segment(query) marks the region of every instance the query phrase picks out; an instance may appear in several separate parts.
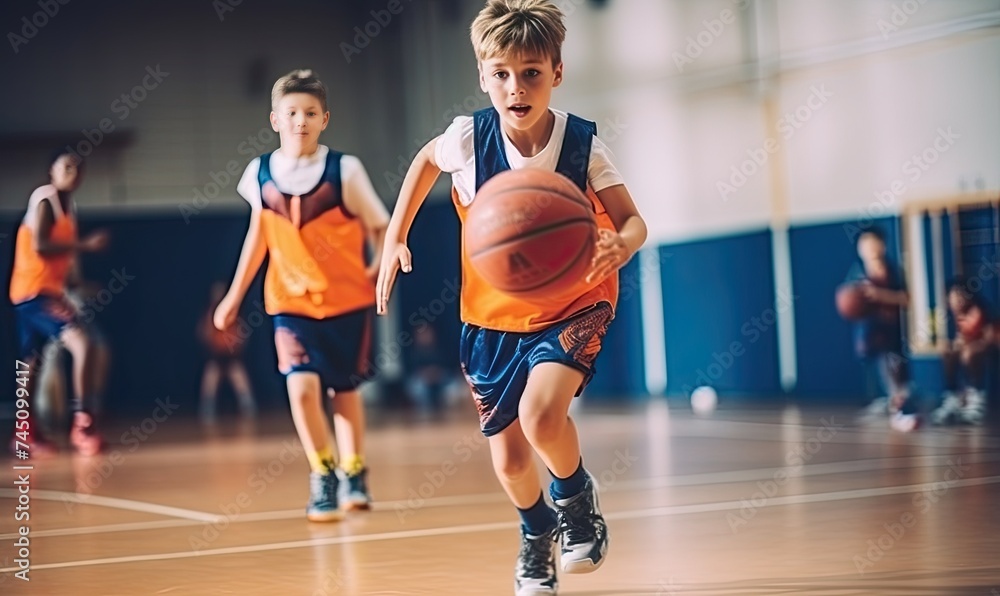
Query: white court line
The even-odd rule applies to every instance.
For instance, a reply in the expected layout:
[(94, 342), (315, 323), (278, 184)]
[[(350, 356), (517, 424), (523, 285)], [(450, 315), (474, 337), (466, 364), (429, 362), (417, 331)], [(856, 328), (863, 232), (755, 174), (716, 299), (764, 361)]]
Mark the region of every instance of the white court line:
[[(36, 565), (31, 566), (31, 570), (67, 568), (99, 565), (189, 558), (281, 550), (319, 546), (414, 538), (492, 531), (517, 527), (520, 522), (513, 521), (416, 530), (306, 540), (278, 543), (223, 548), (200, 551), (190, 551), (145, 555), (140, 555)], [(0, 573), (7, 573), (17, 571), (16, 567), (0, 568)]]
[(788, 479), (853, 472), (883, 470), (888, 462), (894, 470), (927, 467), (938, 467), (949, 466), (954, 460), (962, 458), (964, 463), (984, 463), (1000, 461), (1000, 453), (973, 452), (930, 456), (914, 456), (902, 458), (888, 458), (868, 459), (803, 465), (801, 470), (796, 474), (789, 473), (789, 469), (797, 467), (788, 465), (737, 471), (704, 473), (679, 476), (665, 476), (636, 480), (624, 480), (616, 482), (607, 490), (637, 490), (678, 486), (692, 486), (773, 479), (777, 471), (785, 471)]
[[(110, 524), (103, 524), (95, 526), (85, 526), (47, 530), (31, 531), (31, 537), (37, 537), (69, 536), (132, 531), (140, 531), (166, 528), (199, 526), (209, 522), (194, 521), (185, 519), (166, 520)], [(13, 539), (18, 537), (18, 533), (0, 534), (0, 540)], [(231, 520), (232, 523), (240, 520)]]
[[(783, 422), (762, 422), (738, 420), (729, 420), (724, 418), (684, 419), (686, 424), (670, 428), (671, 438), (714, 438), (730, 440), (775, 440), (774, 429), (787, 428), (799, 430), (804, 434), (799, 441), (782, 442), (791, 445), (804, 443), (826, 427), (820, 425)], [(888, 415), (876, 422), (858, 422), (854, 416), (838, 411), (824, 417), (836, 424), (836, 431), (832, 437), (823, 443), (859, 445), (894, 445), (900, 443), (901, 435), (888, 430)], [(975, 440), (977, 448), (1000, 448), (1000, 439), (988, 435), (976, 437), (968, 434), (957, 434), (954, 428), (940, 427), (905, 435), (905, 439), (911, 446), (949, 448), (959, 446), (954, 442), (958, 439), (965, 441)], [(622, 434), (634, 434), (634, 429), (622, 428)], [(726, 415), (725, 410), (718, 410), (717, 414)]]
[[(911, 468), (949, 466), (954, 459), (962, 458), (964, 463), (979, 463), (1000, 461), (1000, 453), (958, 453), (938, 456), (915, 456), (903, 458), (885, 458), (804, 465), (798, 474), (788, 474), (789, 479), (794, 478), (884, 469), (887, 462), (897, 470)], [(708, 485), (773, 479), (776, 471), (785, 470), (784, 466), (735, 471), (657, 477), (619, 481), (610, 486), (600, 488), (601, 493), (620, 492), (634, 492), (659, 488)], [(221, 520), (223, 516), (215, 516), (211, 519), (190, 521), (182, 520), (167, 520), (114, 524), (34, 531), (31, 536), (41, 537), (66, 536), (196, 526)], [(411, 507), (408, 500), (377, 501), (374, 509), (379, 512), (391, 510), (401, 507), (408, 511), (459, 505), (471, 505), (506, 501), (507, 496), (500, 492), (425, 498), (419, 507)], [(241, 514), (228, 521), (232, 523), (284, 520), (302, 517), (302, 509), (294, 509)], [(0, 534), (0, 540), (18, 538), (18, 533)]]
[[(56, 569), (113, 564), (180, 559), (283, 550), (309, 547), (464, 534), (516, 528), (520, 522), (512, 521), (371, 534), (345, 536), (205, 550), (128, 556), (34, 565), (32, 570)], [(936, 483), (923, 484), (811, 494), (769, 499), (757, 509), (793, 504), (816, 503), (921, 492), (933, 490)], [(650, 508), (611, 513), (605, 516), (607, 520), (620, 520), (732, 510), (738, 510), (746, 504), (741, 501), (722, 502)], [(950, 488), (973, 486), (1000, 483), (1000, 475), (953, 481)], [(0, 573), (18, 572), (18, 567), (0, 568)]]
[[(105, 507), (129, 510), (180, 518), (202, 522), (213, 522), (218, 520), (223, 516), (185, 509), (125, 499), (52, 490), (31, 490), (30, 495), (32, 499), (59, 501), (66, 503), (95, 505)], [(15, 489), (0, 489), (0, 498), (8, 498), (17, 499), (19, 492)]]
[[(841, 491), (767, 498), (767, 502), (759, 507), (755, 505), (756, 509), (786, 505), (806, 504), (913, 493), (928, 492), (935, 489), (937, 482), (913, 485)], [(745, 500), (713, 503), (671, 506), (621, 512), (605, 515), (606, 519), (632, 519), (650, 516), (662, 516), (692, 513), (700, 513), (736, 510), (747, 505)], [(1000, 476), (985, 477), (951, 481), (949, 488), (986, 485), (1000, 483)]]

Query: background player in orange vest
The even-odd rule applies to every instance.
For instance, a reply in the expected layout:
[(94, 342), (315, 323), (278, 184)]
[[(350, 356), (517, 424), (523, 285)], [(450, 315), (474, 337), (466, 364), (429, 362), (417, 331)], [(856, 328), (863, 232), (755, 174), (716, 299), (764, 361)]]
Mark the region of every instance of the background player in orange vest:
[[(279, 370), (285, 375), (292, 415), (311, 466), (308, 520), (333, 521), (343, 517), (338, 499), (348, 509), (368, 507), (370, 502), (363, 454), (364, 410), (357, 387), (367, 374), (370, 360), (374, 283), (388, 215), (358, 158), (333, 151), (318, 142), (329, 121), (326, 87), (308, 70), (297, 70), (279, 79), (273, 87), (270, 120), (280, 139), (280, 149), (250, 162), (237, 188), (252, 207), (250, 222), (234, 281), (213, 316), (216, 327), (223, 331), (235, 321), (240, 304), (266, 254), (270, 256), (264, 287), (266, 312), (273, 316)], [(329, 442), (330, 429), (321, 400), (323, 393), (333, 393), (334, 420), (342, 480), (338, 479), (336, 458)], [(366, 240), (375, 255), (369, 265), (365, 258)]]
[[(17, 232), (14, 261), (8, 295), (14, 307), (20, 341), (19, 357), (29, 365), (29, 397), (33, 392), (40, 351), (51, 338), (59, 338), (72, 355), (73, 367), (74, 416), (70, 436), (71, 445), (82, 454), (93, 455), (102, 450), (103, 440), (96, 430), (93, 412), (90, 406), (95, 391), (94, 342), (79, 319), (77, 309), (65, 296), (65, 285), (77, 253), (103, 250), (108, 244), (108, 235), (102, 231), (92, 233), (82, 240), (78, 239), (76, 211), (71, 195), (82, 181), (83, 165), (81, 158), (67, 150), (59, 150), (53, 154), (49, 169), (50, 183), (37, 188), (31, 195), (26, 213)], [(29, 421), (29, 437), (36, 455), (54, 451), (54, 447), (38, 434), (35, 421)]]
[[(481, 86), (494, 106), (469, 117), (458, 117), (443, 135), (430, 141), (417, 155), (406, 176), (388, 229), (377, 289), (377, 310), (384, 312), (396, 273), (413, 269), (406, 236), (419, 208), (442, 170), (452, 174), (454, 204), (462, 221), (481, 184), (502, 170), (531, 167), (559, 171), (588, 193), (600, 228), (593, 268), (569, 298), (542, 305), (525, 302), (495, 290), (474, 271), (463, 251), (461, 313), (464, 324), (459, 355), (476, 400), (484, 434), (488, 436), (496, 475), (522, 518), (522, 544), (514, 574), (517, 594), (556, 594), (556, 543), (561, 542), (561, 565), (564, 572), (584, 573), (596, 570), (605, 559), (608, 537), (593, 478), (584, 470), (576, 427), (568, 413), (571, 401), (589, 381), (617, 299), (617, 272), (645, 242), (646, 226), (592, 123), (549, 107), (552, 91), (562, 80), (561, 46), (565, 36), (562, 11), (548, 0), (491, 0), (472, 24), (472, 41), (478, 62)], [(549, 491), (556, 508), (553, 512), (544, 499), (533, 460), (537, 452), (554, 478)]]

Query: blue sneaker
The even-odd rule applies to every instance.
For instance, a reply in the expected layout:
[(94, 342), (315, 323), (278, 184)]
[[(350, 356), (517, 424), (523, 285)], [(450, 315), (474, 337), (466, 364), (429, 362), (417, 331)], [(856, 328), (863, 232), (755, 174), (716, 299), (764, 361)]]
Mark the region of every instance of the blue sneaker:
[(558, 583), (556, 574), (555, 559), (555, 554), (557, 546), (555, 530), (539, 536), (532, 536), (526, 533), (522, 526), (521, 533), (521, 548), (519, 552), (515, 572), (515, 596), (553, 596), (557, 594)]
[(341, 470), (337, 470), (341, 473), (340, 482), (340, 499), (346, 511), (361, 510), (366, 510), (370, 509), (372, 499), (367, 486), (367, 478), (368, 470), (366, 466), (357, 475), (348, 475)]
[(310, 498), (307, 507), (307, 519), (316, 522), (329, 522), (342, 520), (344, 516), (338, 505), (338, 480), (336, 474), (332, 473), (323, 475), (312, 471), (310, 475)]
[(586, 482), (582, 491), (573, 497), (562, 499), (553, 498), (558, 520), (557, 530), (561, 541), (561, 567), (565, 573), (589, 573), (597, 570), (604, 562), (609, 544), (608, 528), (599, 508), (598, 496), (595, 483), (588, 472)]

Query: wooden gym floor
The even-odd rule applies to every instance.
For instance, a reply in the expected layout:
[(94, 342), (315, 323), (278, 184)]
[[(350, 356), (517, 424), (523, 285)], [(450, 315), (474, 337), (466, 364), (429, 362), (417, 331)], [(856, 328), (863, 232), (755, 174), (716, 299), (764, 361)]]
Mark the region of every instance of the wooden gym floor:
[[(436, 421), (374, 420), (368, 443), (376, 508), (333, 525), (306, 522), (307, 464), (285, 416), (273, 415), (251, 427), (233, 422), (207, 433), (190, 420), (169, 418), (136, 434), (111, 434), (113, 445), (104, 457), (88, 459), (65, 455), (35, 464), (30, 477), (30, 583), (15, 578), (14, 459), (5, 460), (0, 475), (0, 594), (266, 594), (323, 596), (364, 594), (511, 595), (513, 562), (518, 545), (516, 516), (498, 486), (473, 411), (463, 410)], [(602, 503), (613, 541), (606, 564), (593, 575), (561, 577), (561, 594), (595, 595), (957, 594), (1000, 595), (1000, 442), (991, 428), (925, 429), (908, 435), (891, 432), (878, 423), (855, 424), (850, 411), (818, 408), (722, 409), (703, 419), (656, 402), (628, 412), (578, 411), (586, 463), (602, 485)]]

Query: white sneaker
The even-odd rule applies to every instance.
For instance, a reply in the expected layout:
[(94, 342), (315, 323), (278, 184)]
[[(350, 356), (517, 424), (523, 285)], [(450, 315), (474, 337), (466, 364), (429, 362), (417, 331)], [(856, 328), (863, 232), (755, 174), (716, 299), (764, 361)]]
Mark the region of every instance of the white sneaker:
[(873, 400), (866, 406), (862, 409), (858, 416), (859, 420), (868, 420), (880, 418), (884, 418), (890, 414), (890, 397), (878, 397)]
[(587, 472), (587, 479), (583, 489), (578, 495), (565, 499), (558, 499), (552, 495), (557, 514), (559, 535), (561, 544), (561, 567), (565, 573), (589, 573), (597, 570), (603, 563), (606, 557), (609, 541), (607, 524), (600, 510), (597, 487), (592, 476)]
[(978, 425), (982, 423), (985, 417), (986, 411), (986, 394), (982, 391), (973, 389), (966, 392), (966, 401), (964, 406), (958, 414), (959, 419), (966, 424)]
[(897, 411), (890, 419), (890, 427), (897, 432), (911, 432), (919, 427), (919, 416), (916, 414), (905, 414), (901, 411)]
[(953, 419), (959, 413), (962, 408), (962, 400), (954, 392), (948, 391), (945, 394), (941, 405), (930, 414), (931, 422), (936, 425), (942, 425), (950, 423)]
[(538, 536), (528, 535), (522, 527), (521, 534), (521, 547), (518, 557), (515, 572), (515, 596), (554, 596), (558, 590), (558, 585), (555, 560), (558, 547), (557, 538), (555, 531)]

